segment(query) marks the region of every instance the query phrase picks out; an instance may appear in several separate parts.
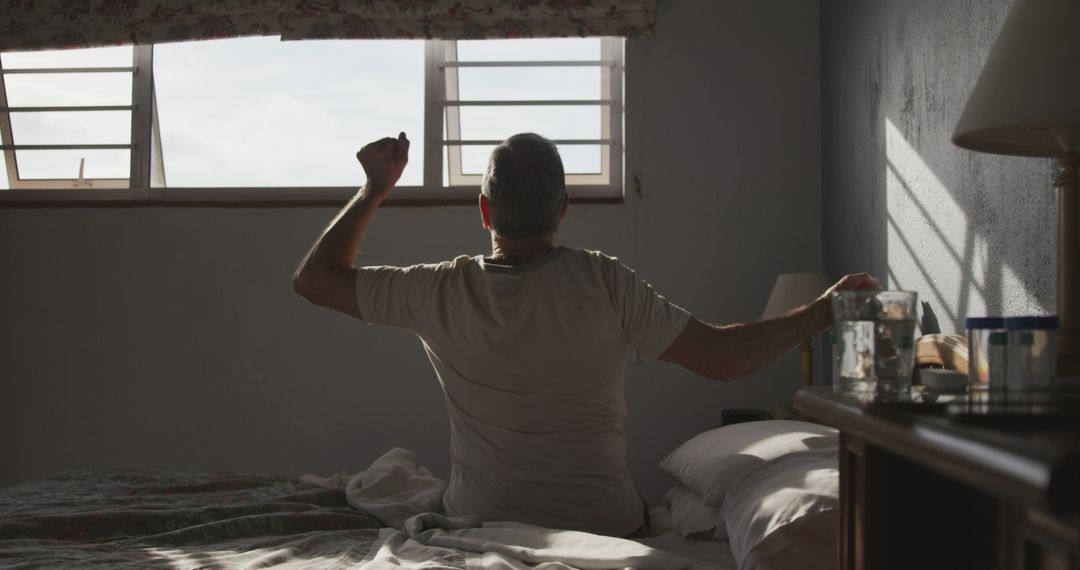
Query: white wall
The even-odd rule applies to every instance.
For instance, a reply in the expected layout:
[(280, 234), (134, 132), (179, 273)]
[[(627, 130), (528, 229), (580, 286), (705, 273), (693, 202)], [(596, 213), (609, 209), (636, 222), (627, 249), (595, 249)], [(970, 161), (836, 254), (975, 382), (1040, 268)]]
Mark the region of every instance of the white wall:
[[(0, 209), (0, 486), (63, 469), (137, 466), (286, 473), (356, 471), (392, 445), (416, 449), (421, 462), (446, 474), (448, 425), (437, 384), (417, 340), (403, 331), (376, 328), (310, 305), (291, 292), (290, 277), (297, 261), (333, 213), (330, 209), (145, 208)], [(631, 175), (640, 174), (644, 195), (620, 206), (573, 207), (559, 237), (562, 244), (606, 250), (633, 265), (663, 293), (707, 321), (747, 320), (760, 316), (776, 273), (820, 269), (818, 3), (800, 0), (736, 1), (683, 1), (662, 3), (656, 38), (628, 43), (628, 159)], [(675, 444), (717, 423), (724, 407), (762, 407), (789, 399), (797, 384), (797, 360), (790, 354), (779, 363), (731, 385), (716, 384), (653, 361), (629, 368), (628, 376), (630, 460), (644, 494), (656, 500), (671, 484), (655, 465)], [(471, 207), (385, 209), (374, 220), (361, 260), (365, 263), (413, 263), (484, 251), (488, 242)]]

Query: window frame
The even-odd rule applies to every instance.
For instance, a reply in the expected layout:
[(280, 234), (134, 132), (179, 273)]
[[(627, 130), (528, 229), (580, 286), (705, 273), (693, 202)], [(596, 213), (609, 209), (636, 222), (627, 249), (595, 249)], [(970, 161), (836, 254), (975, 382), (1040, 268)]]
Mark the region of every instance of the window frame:
[[(134, 120), (136, 87), (135, 74), (141, 47), (133, 46), (131, 66), (95, 67), (49, 67), (4, 69), (0, 62), (0, 145), (11, 190), (48, 190), (63, 188), (95, 187), (101, 189), (129, 189), (131, 178), (104, 178), (84, 179), (81, 172), (77, 179), (21, 179), (18, 175), (18, 166), (15, 154), (18, 150), (82, 150), (93, 149), (134, 151)], [(68, 106), (64, 105), (42, 106), (10, 106), (7, 99), (6, 77), (10, 75), (62, 75), (77, 74), (108, 73), (130, 73), (132, 78), (132, 100), (126, 105), (90, 105)], [(128, 143), (106, 144), (17, 144), (14, 140), (11, 113), (95, 112), (100, 111), (125, 111), (131, 114), (132, 137)], [(134, 166), (134, 158), (129, 156), (129, 164)]]
[[(601, 38), (601, 56), (599, 60), (560, 61), (556, 60), (539, 61), (461, 62), (456, 59), (456, 41), (434, 41), (432, 46), (434, 63), (444, 71), (437, 76), (444, 86), (436, 96), (442, 96), (441, 105), (446, 112), (445, 137), (441, 129), (437, 134), (440, 142), (428, 141), (426, 152), (436, 151), (440, 157), (448, 156), (448, 191), (455, 191), (459, 188), (470, 188), (474, 196), (479, 189), (481, 175), (461, 173), (461, 147), (468, 144), (481, 145), (496, 145), (501, 141), (493, 140), (461, 141), (459, 109), (464, 106), (601, 106), (601, 134), (599, 139), (555, 139), (558, 145), (597, 144), (601, 147), (601, 172), (597, 174), (570, 174), (566, 176), (568, 190), (576, 197), (608, 198), (622, 196), (622, 86), (623, 52), (621, 38)], [(598, 100), (512, 100), (462, 101), (457, 98), (457, 70), (466, 67), (601, 67), (601, 94)], [(445, 145), (447, 152), (442, 152)]]
[[(11, 145), (10, 112), (27, 112), (7, 105), (4, 75), (28, 71), (0, 69), (0, 144), (9, 173), (17, 171), (13, 151), (27, 147), (72, 148), (131, 148), (131, 166), (129, 179), (88, 179), (90, 187), (81, 187), (72, 179), (27, 180), (0, 191), (0, 206), (142, 206), (280, 207), (341, 205), (355, 194), (358, 186), (302, 187), (162, 187), (165, 175), (153, 78), (153, 45), (136, 45), (133, 50), (131, 106), (108, 106), (108, 110), (131, 110), (131, 136), (130, 145)], [(458, 110), (461, 105), (448, 97), (448, 77), (456, 79), (456, 71), (463, 63), (453, 61), (457, 40), (425, 40), (424, 101), (424, 157), (422, 186), (400, 186), (385, 204), (403, 206), (475, 204), (481, 176), (456, 174), (448, 164), (451, 182), (443, 186), (444, 162), (449, 154), (460, 163), (460, 153), (452, 152), (463, 144), (496, 144), (501, 141), (463, 141), (443, 137), (451, 112), (444, 118), (444, 110)], [(496, 62), (478, 63), (500, 67), (590, 65), (601, 67), (601, 100), (570, 102), (602, 106), (602, 138), (595, 140), (555, 140), (559, 144), (601, 144), (603, 174), (567, 175), (567, 191), (573, 203), (622, 203), (625, 195), (623, 168), (624, 162), (623, 95), (625, 42), (624, 38), (603, 37), (600, 61)], [(498, 102), (502, 105), (537, 105), (537, 101)], [(539, 101), (564, 106), (566, 101)], [(83, 106), (86, 111), (107, 106)]]

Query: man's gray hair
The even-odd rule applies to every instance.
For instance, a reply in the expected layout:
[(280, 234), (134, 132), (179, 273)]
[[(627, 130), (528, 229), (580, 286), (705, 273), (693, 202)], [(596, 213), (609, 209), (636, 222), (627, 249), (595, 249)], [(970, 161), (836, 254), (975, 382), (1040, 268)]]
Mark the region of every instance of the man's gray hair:
[(489, 200), (491, 224), (497, 234), (518, 237), (527, 237), (553, 232), (558, 229), (561, 209), (566, 198), (564, 167), (556, 146), (552, 141), (533, 133), (522, 133), (509, 137), (492, 152), (482, 183), (481, 192)]

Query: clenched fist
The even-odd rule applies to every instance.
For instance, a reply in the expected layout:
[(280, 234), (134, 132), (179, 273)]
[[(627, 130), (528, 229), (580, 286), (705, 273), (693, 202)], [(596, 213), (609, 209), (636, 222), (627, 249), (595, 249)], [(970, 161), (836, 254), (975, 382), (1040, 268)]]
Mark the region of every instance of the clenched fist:
[(367, 176), (367, 185), (374, 194), (382, 196), (389, 194), (401, 176), (404, 169), (408, 162), (408, 153), (410, 142), (402, 131), (396, 139), (388, 137), (368, 144), (361, 148), (357, 153), (357, 158), (361, 164)]

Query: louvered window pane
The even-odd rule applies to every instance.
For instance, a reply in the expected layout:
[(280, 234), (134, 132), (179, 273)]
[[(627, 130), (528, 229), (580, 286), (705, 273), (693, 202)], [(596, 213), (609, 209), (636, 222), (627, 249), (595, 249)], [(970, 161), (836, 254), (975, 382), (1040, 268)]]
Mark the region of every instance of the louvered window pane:
[(462, 40), (457, 42), (458, 60), (466, 62), (477, 61), (536, 61), (597, 60), (601, 59), (601, 40), (597, 38), (553, 38), (549, 39), (473, 40)]
[(122, 67), (131, 67), (133, 62), (133, 46), (115, 46), (113, 47), (39, 51), (16, 52), (0, 54), (0, 61), (5, 69), (50, 68)]
[(559, 150), (564, 166), (565, 174), (600, 174), (602, 167), (602, 145), (562, 145)]
[(130, 105), (132, 93), (132, 76), (130, 72), (118, 72), (116, 73), (64, 73), (42, 74), (10, 74), (5, 79), (9, 105), (14, 107), (23, 106), (83, 106)]
[(467, 67), (458, 69), (460, 86), (460, 101), (488, 100), (597, 100), (601, 98), (601, 71), (599, 67)]
[(616, 39), (587, 38), (583, 39), (499, 40), (446, 42), (445, 57), (444, 155), (444, 183), (450, 186), (479, 186), (494, 141), (503, 140), (517, 133), (534, 132), (555, 141), (562, 155), (569, 191), (575, 186), (590, 187), (591, 196), (621, 193), (621, 173), (612, 171), (621, 167), (621, 65), (622, 42)]
[(110, 179), (103, 187), (127, 187), (131, 169), (131, 149), (66, 148), (83, 145), (130, 145), (132, 133), (132, 104), (134, 49), (131, 45), (122, 47), (5, 53), (0, 55), (4, 71), (2, 79), (5, 99), (11, 110), (0, 122), (0, 133), (4, 146), (5, 176), (8, 188), (92, 187), (94, 179)]
[(130, 142), (131, 128), (131, 113), (127, 111), (65, 111), (61, 112), (32, 112), (12, 113), (10, 117), (15, 142), (20, 145), (61, 144), (126, 144)]
[(461, 153), (462, 173), (468, 175), (481, 175), (485, 172), (491, 152), (494, 150), (495, 146), (482, 145), (480, 146), (465, 146), (461, 148)]
[(16, 153), (19, 177), (24, 180), (78, 180), (81, 159), (85, 159), (84, 179), (128, 179), (130, 172), (130, 150), (102, 150), (78, 149), (76, 150), (22, 150)]
[(463, 140), (503, 139), (516, 133), (525, 132), (534, 132), (552, 139), (601, 139), (601, 126), (602, 106), (503, 106), (481, 107), (461, 107), (461, 136)]

